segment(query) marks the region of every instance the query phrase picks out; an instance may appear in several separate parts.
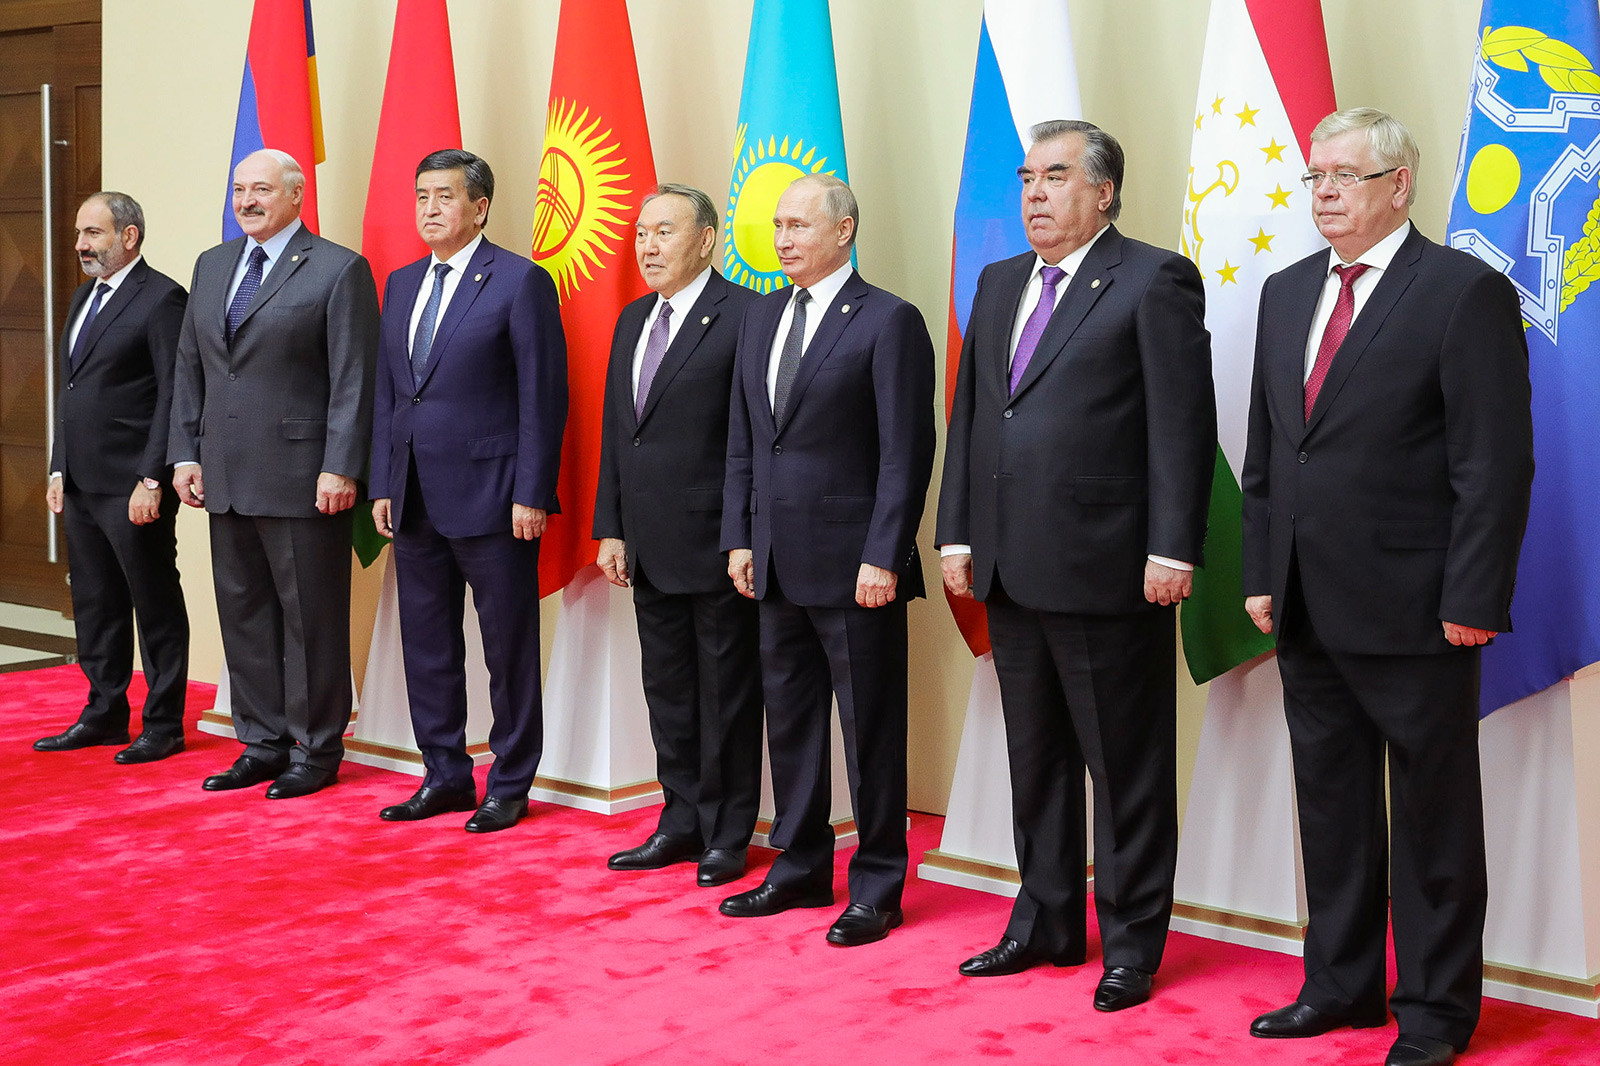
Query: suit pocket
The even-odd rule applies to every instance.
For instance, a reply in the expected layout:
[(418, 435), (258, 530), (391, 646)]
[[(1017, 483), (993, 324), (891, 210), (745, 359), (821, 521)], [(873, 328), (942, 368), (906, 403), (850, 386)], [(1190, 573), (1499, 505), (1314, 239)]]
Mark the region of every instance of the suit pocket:
[(1146, 481), (1143, 477), (1116, 476), (1075, 477), (1072, 482), (1072, 495), (1076, 502), (1088, 505), (1112, 505), (1137, 503), (1145, 499)]
[(326, 420), (314, 418), (285, 418), (280, 421), (280, 433), (285, 440), (314, 440), (326, 438)]
[(694, 512), (721, 511), (723, 495), (721, 488), (692, 488), (684, 491), (684, 506), (686, 511)]
[(470, 439), (466, 443), (467, 456), (472, 459), (487, 459), (515, 455), (519, 439), (517, 433), (506, 433), (492, 436)]
[(826, 496), (821, 499), (818, 512), (824, 522), (863, 523), (871, 520), (876, 500), (871, 496)]
[(1450, 519), (1428, 519), (1424, 520), (1393, 520), (1379, 522), (1377, 526), (1377, 540), (1380, 547), (1401, 550), (1444, 550), (1449, 547), (1451, 524)]

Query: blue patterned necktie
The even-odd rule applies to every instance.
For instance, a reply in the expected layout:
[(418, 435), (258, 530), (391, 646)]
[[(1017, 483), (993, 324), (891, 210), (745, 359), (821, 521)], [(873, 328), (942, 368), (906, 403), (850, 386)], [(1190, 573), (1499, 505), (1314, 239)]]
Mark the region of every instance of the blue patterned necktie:
[(664, 301), (650, 332), (642, 359), (635, 405), (636, 420), (642, 416), (651, 385), (664, 357), (668, 344), (672, 306)]
[(70, 352), (69, 365), (70, 369), (76, 369), (85, 353), (91, 328), (98, 314), (105, 296), (112, 291), (110, 286), (102, 281), (97, 286), (87, 312), (80, 326)]
[(790, 329), (782, 346), (774, 385), (773, 412), (775, 423), (781, 427), (786, 411), (790, 392), (797, 375), (803, 352), (806, 321), (806, 305), (812, 297), (806, 289), (798, 289), (794, 297), (794, 310)]
[(267, 256), (264, 248), (258, 245), (252, 250), (246, 271), (227, 311), (228, 339), (231, 342), (261, 284), (264, 266)]
[(411, 361), (415, 387), (420, 389), (426, 372), (443, 295), (446, 274), (451, 269), (448, 263), (439, 263), (434, 267), (435, 277), (434, 284), (413, 338)]

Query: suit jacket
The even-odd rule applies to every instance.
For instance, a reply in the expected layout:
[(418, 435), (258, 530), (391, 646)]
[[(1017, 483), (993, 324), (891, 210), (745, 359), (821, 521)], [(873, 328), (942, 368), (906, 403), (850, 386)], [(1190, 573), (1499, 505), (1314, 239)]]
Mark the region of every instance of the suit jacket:
[(1142, 592), (1148, 554), (1200, 564), (1217, 440), (1203, 284), (1195, 266), (1179, 255), (1124, 237), (1112, 226), (1093, 244), (1059, 301), (1014, 395), (1009, 388), (1011, 335), (1035, 260), (1033, 252), (989, 265), (981, 274), (962, 351), (950, 418), (935, 542), (972, 545), (975, 597), (987, 599), (997, 571), (1010, 598), (1030, 609), (1091, 614), (1128, 613), (1149, 608)]
[(634, 354), (647, 317), (658, 298), (654, 292), (625, 306), (616, 323), (605, 388), (601, 454), (592, 536), (624, 539), (630, 571), (642, 567), (657, 590), (677, 594), (714, 592), (731, 588), (720, 544), (729, 405), (739, 328), (745, 310), (758, 293), (726, 280), (713, 269), (699, 298), (685, 315), (651, 383), (642, 416), (636, 417), (632, 378)]
[(83, 355), (75, 369), (70, 366), (70, 328), (100, 280), (93, 277), (74, 292), (59, 347), (59, 386), (51, 470), (64, 473), (66, 484), (86, 492), (127, 495), (144, 476), (167, 482), (167, 441), (173, 386), (175, 353), (188, 294), (180, 285), (142, 260), (132, 267), (91, 324)]
[(302, 225), (265, 278), (230, 345), (225, 329), (229, 286), (247, 241), (242, 237), (211, 248), (198, 258), (179, 341), (168, 462), (195, 461), (202, 463), (207, 511), (271, 517), (316, 517), (316, 483), (320, 471), (362, 479), (371, 437), (371, 391), (378, 335), (378, 309), (371, 269), (359, 254), (313, 234)]
[(915, 536), (922, 514), (934, 451), (932, 343), (916, 307), (852, 274), (822, 318), (800, 364), (781, 429), (775, 425), (765, 379), (779, 321), (791, 293), (787, 287), (752, 302), (740, 328), (734, 395), (731, 403), (721, 549), (753, 548), (756, 598), (765, 597), (769, 564), (775, 567), (784, 596), (801, 606), (852, 607), (861, 563), (897, 572), (897, 599), (909, 600), (925, 593)]
[(430, 263), (429, 256), (393, 272), (386, 284), (371, 452), (372, 496), (390, 498), (393, 526), (400, 528), (410, 467), (413, 462), (432, 524), (445, 537), (470, 537), (510, 531), (513, 502), (557, 514), (556, 483), (568, 404), (565, 342), (555, 284), (543, 268), (484, 239), (474, 254), (437, 326), (422, 385), (416, 386), (409, 355), (410, 316)]
[(1292, 552), (1319, 637), (1331, 649), (1357, 653), (1410, 654), (1448, 651), (1440, 621), (1499, 631), (1511, 629), (1509, 609), (1533, 474), (1528, 358), (1518, 300), (1510, 280), (1472, 256), (1436, 245), (1413, 228), (1374, 287), (1333, 361), (1308, 422), (1303, 411), (1304, 359), (1315, 310), (1326, 278), (1328, 254), (1321, 251), (1270, 277), (1262, 289), (1245, 463), (1242, 473), (1245, 595), (1270, 594), (1283, 605)]

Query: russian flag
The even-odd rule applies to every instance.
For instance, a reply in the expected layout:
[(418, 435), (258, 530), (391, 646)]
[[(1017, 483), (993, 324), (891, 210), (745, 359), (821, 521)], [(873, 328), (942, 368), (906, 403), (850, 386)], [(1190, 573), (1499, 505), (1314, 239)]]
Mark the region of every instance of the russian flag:
[[(1026, 252), (1029, 248), (1021, 219), (1021, 192), (1016, 172), (1031, 145), (1028, 129), (1043, 120), (1080, 118), (1082, 114), (1066, 0), (985, 0), (962, 171), (955, 214), (946, 378), (947, 417), (955, 383), (964, 333), (981, 270), (990, 263)], [(984, 608), (972, 600), (948, 598), (958, 626), (975, 656), (989, 650)]]
[(243, 73), (223, 215), (223, 236), (225, 240), (243, 235), (232, 212), (232, 173), (240, 160), (265, 147), (286, 151), (299, 162), (307, 178), (301, 215), (304, 224), (315, 233), (319, 230), (314, 166), (325, 158), (321, 121), (310, 0), (255, 0)]

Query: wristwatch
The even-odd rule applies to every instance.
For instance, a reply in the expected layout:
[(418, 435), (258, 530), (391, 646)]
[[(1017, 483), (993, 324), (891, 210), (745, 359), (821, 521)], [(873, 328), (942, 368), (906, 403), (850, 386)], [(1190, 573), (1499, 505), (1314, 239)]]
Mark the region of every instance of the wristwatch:
[(141, 479), (143, 487), (150, 490), (156, 490), (161, 487), (161, 483), (155, 478), (145, 477)]

